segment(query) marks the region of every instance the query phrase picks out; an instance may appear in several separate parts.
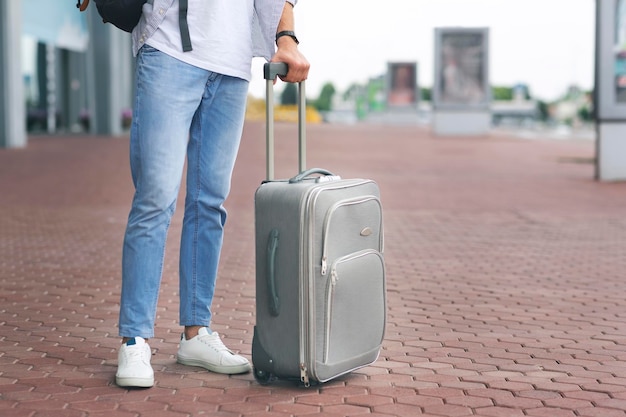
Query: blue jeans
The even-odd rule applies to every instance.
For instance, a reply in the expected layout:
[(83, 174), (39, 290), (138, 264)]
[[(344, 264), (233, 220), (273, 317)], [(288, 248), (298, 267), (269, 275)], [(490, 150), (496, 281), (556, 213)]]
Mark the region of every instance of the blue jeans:
[(153, 337), (158, 297), (161, 281), (166, 238), (171, 218), (174, 212), (186, 158), (187, 172), (185, 207), (180, 250), (180, 324), (184, 326), (197, 325), (209, 326), (226, 214), (223, 204), (229, 192), (232, 173), (242, 133), (248, 87), (247, 80), (222, 75), (183, 63), (145, 44), (137, 56), (136, 89), (130, 144), (130, 163), (135, 192), (124, 238), (122, 266), (122, 288), (119, 327), (120, 337)]

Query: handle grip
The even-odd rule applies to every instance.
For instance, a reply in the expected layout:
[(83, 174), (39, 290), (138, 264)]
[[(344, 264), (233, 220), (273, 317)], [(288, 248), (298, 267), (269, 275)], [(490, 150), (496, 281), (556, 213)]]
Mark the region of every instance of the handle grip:
[(319, 174), (327, 176), (333, 176), (335, 175), (331, 172), (327, 170), (320, 168), (313, 168), (302, 172), (295, 176), (290, 179), (289, 178), (289, 183), (294, 184), (292, 183), (297, 183), (302, 181), (306, 178), (314, 174)]
[(277, 76), (283, 76), (287, 75), (288, 69), (288, 64), (281, 62), (272, 62), (264, 64), (264, 76), (265, 80), (275, 80)]
[(267, 264), (266, 275), (267, 281), (268, 301), (269, 301), (268, 305), (271, 316), (277, 317), (280, 312), (280, 301), (277, 290), (276, 283), (276, 260), (279, 238), (279, 233), (277, 229), (272, 229), (268, 238), (267, 247)]

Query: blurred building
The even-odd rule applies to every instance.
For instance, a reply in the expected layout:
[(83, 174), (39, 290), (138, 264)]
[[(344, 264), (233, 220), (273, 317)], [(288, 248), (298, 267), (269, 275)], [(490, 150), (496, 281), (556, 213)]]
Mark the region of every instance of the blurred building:
[(0, 127), (0, 147), (18, 147), (26, 145), (26, 132), (86, 132), (98, 134), (120, 134), (127, 128), (130, 115), (132, 88), (133, 61), (131, 51), (130, 35), (102, 22), (95, 9), (94, 2), (83, 14), (77, 9), (75, 1), (25, 0), (1, 0), (0, 5), (0, 59), (4, 68), (0, 82)]

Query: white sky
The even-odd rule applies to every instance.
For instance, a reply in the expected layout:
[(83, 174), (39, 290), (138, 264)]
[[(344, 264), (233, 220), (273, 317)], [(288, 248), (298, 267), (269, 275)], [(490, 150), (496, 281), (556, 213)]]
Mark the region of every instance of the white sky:
[[(519, 82), (528, 84), (533, 95), (544, 100), (553, 100), (562, 95), (570, 84), (589, 89), (593, 86), (595, 23), (595, 0), (395, 0), (391, 1), (355, 0), (300, 0), (295, 10), (296, 18), (296, 32), (301, 42), (300, 48), (312, 65), (307, 84), (307, 97), (316, 99), (321, 88), (327, 82), (332, 82), (340, 93), (353, 83), (366, 83), (369, 78), (384, 74), (388, 61), (414, 61), (418, 63), (419, 86), (432, 87), (434, 68), (434, 27), (490, 27), (490, 76), (492, 85), (511, 86)], [(253, 68), (253, 81), (250, 87), (251, 94), (261, 98), (265, 92), (262, 77), (262, 60), (255, 60)]]

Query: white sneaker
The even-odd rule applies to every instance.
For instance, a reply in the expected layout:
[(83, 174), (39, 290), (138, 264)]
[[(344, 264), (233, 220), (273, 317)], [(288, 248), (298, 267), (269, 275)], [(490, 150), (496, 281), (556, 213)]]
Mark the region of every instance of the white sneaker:
[(125, 387), (152, 387), (154, 384), (154, 374), (150, 362), (152, 353), (150, 347), (142, 337), (135, 337), (122, 345), (118, 354), (118, 369), (116, 375), (116, 382), (118, 386)]
[(199, 330), (199, 334), (190, 340), (186, 340), (183, 333), (177, 355), (177, 361), (184, 365), (196, 366), (204, 368), (217, 373), (228, 374), (238, 374), (248, 372), (252, 369), (246, 358), (235, 354), (224, 345), (217, 332), (208, 333), (209, 331), (205, 326)]

